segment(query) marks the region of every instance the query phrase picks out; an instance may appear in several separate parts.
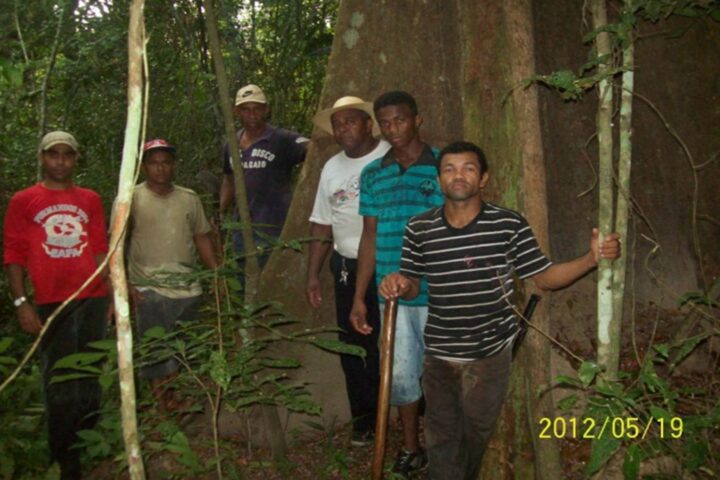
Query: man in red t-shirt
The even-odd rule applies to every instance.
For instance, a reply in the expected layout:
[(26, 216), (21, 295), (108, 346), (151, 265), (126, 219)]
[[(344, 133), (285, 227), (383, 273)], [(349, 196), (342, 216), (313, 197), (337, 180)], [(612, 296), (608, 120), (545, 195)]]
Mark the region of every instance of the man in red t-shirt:
[[(9, 202), (4, 224), (4, 262), (20, 325), (28, 333), (38, 335), (46, 319), (91, 276), (108, 251), (105, 220), (100, 196), (96, 192), (73, 185), (72, 178), (79, 154), (77, 140), (69, 133), (58, 131), (46, 134), (40, 142), (38, 153), (43, 169), (43, 181), (16, 193)], [(91, 428), (100, 405), (100, 386), (95, 378), (50, 383), (52, 376), (69, 372), (51, 369), (56, 361), (70, 354), (86, 351), (88, 343), (104, 338), (109, 299), (105, 275), (101, 274), (80, 291), (76, 299), (66, 306), (46, 331), (40, 346), (40, 351), (49, 434), (49, 441), (52, 458), (60, 464), (63, 479), (81, 478), (79, 451), (71, 448), (77, 439), (76, 431)], [(24, 283), (26, 272), (30, 279), (34, 292), (34, 302), (30, 300)]]

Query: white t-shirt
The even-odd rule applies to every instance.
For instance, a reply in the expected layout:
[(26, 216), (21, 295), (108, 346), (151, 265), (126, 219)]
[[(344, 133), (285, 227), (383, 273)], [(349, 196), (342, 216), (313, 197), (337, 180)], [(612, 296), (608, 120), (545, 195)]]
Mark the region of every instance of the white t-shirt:
[(323, 168), (321, 175), (310, 221), (322, 225), (331, 225), (334, 239), (334, 248), (341, 255), (348, 258), (357, 258), (359, 242), (362, 233), (363, 221), (358, 212), (360, 191), (360, 177), (362, 169), (370, 162), (383, 156), (390, 148), (390, 144), (381, 139), (376, 148), (366, 155), (359, 158), (349, 158), (343, 150), (329, 159)]

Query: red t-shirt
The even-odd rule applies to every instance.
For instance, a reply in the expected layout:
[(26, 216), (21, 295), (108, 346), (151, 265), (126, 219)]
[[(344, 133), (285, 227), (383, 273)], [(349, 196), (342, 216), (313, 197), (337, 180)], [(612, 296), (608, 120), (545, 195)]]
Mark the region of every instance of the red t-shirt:
[[(107, 254), (108, 248), (105, 219), (100, 196), (92, 190), (74, 186), (64, 190), (51, 190), (39, 183), (15, 194), (10, 201), (4, 221), (4, 264), (19, 264), (27, 269), (35, 291), (35, 303), (44, 304), (64, 301), (87, 280), (97, 267), (95, 256)], [(104, 296), (109, 293), (104, 279), (97, 278), (76, 297), (83, 298)]]

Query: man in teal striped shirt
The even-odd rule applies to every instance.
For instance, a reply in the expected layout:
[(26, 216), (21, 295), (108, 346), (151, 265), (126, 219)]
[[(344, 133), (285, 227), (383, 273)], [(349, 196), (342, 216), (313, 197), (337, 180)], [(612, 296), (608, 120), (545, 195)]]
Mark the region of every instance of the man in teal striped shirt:
[[(374, 269), (378, 285), (384, 276), (399, 269), (404, 229), (409, 217), (443, 204), (443, 196), (437, 181), (438, 151), (421, 141), (419, 133), (423, 118), (418, 114), (416, 102), (409, 93), (401, 91), (392, 91), (383, 94), (374, 101), (374, 111), (382, 133), (391, 146), (386, 155), (373, 161), (363, 169), (361, 176), (359, 213), (363, 216), (363, 228), (358, 255), (358, 269), (351, 321), (355, 330), (368, 335), (373, 330), (366, 322), (367, 309), (364, 302), (365, 293)], [(418, 407), (422, 393), (420, 382), (424, 349), (423, 332), (427, 316), (427, 285), (423, 280), (420, 294), (410, 301), (400, 300), (396, 326), (391, 401), (398, 409), (403, 428), (404, 445), (393, 467), (394, 472), (406, 477), (413, 471), (424, 468), (427, 464), (427, 458), (418, 441)]]

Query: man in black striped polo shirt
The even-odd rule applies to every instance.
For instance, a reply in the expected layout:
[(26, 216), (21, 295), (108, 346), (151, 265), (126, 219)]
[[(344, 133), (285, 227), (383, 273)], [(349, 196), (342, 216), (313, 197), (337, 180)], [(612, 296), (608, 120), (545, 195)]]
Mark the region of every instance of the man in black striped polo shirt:
[(509, 379), (512, 345), (518, 331), (518, 325), (513, 306), (515, 278), (532, 278), (540, 289), (551, 290), (565, 287), (595, 268), (599, 258), (614, 259), (619, 255), (619, 236), (611, 233), (600, 245), (597, 229), (593, 229), (590, 250), (584, 255), (569, 262), (553, 264), (542, 253), (526, 220), (519, 213), (482, 201), (482, 190), (489, 181), (487, 162), (481, 149), (470, 142), (455, 142), (443, 149), (439, 166), (439, 182), (445, 198), (444, 205), (411, 218), (405, 230), (400, 272), (385, 276), (379, 289), (382, 297), (410, 299), (417, 295), (421, 277), (428, 278), (429, 314), (424, 334), (426, 347), (422, 382), (427, 404), (425, 429), (430, 479), (476, 479), (481, 460), (504, 398)]

